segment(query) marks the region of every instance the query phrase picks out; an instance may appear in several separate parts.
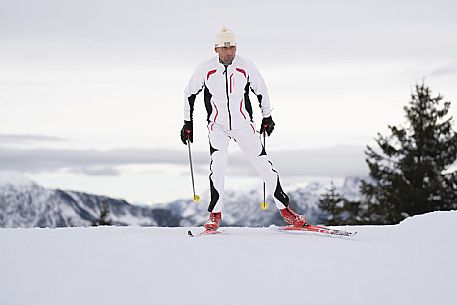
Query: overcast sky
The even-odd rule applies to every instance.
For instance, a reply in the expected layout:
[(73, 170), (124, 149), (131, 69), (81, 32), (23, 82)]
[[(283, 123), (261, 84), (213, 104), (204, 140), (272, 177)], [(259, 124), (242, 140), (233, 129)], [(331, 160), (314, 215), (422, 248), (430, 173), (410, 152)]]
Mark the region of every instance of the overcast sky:
[[(403, 111), (415, 82), (424, 82), (453, 103), (450, 114), (457, 118), (457, 38), (456, 1), (229, 1), (118, 1), (0, 0), (0, 164), (3, 169), (15, 169), (28, 173), (48, 186), (74, 188), (92, 191), (90, 177), (120, 177), (146, 171), (147, 166), (161, 166), (162, 180), (173, 181), (181, 171), (172, 170), (171, 165), (186, 168), (187, 152), (179, 139), (182, 117), (183, 90), (196, 65), (215, 54), (212, 48), (215, 33), (224, 24), (238, 35), (238, 54), (254, 61), (265, 78), (270, 92), (276, 129), (267, 143), (281, 176), (358, 175), (363, 171), (363, 149), (380, 132), (386, 132), (388, 124), (404, 123)], [(196, 107), (194, 148), (203, 176), (208, 148), (205, 124), (206, 115), (201, 96)], [(235, 155), (231, 164), (234, 175), (244, 175), (251, 171), (244, 169), (242, 157)], [(139, 201), (147, 199), (131, 186), (125, 193), (111, 193)], [(156, 171), (150, 171), (147, 179), (155, 180)], [(151, 185), (149, 200), (158, 191)], [(323, 151), (333, 154), (332, 161), (325, 157)], [(110, 193), (109, 187), (98, 191)], [(207, 188), (205, 180), (199, 188)], [(255, 114), (258, 123), (259, 110)]]

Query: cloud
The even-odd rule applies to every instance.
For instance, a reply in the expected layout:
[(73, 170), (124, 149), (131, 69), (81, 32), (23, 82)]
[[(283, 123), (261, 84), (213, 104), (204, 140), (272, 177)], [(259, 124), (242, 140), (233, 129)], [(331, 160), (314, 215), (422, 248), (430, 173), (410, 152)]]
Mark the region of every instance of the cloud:
[(91, 176), (116, 176), (121, 174), (121, 171), (111, 166), (88, 166), (90, 167), (71, 168), (66, 171), (72, 173), (77, 174), (81, 174)]
[[(66, 171), (88, 175), (118, 175), (122, 173), (119, 167), (129, 165), (152, 165), (167, 164), (188, 167), (188, 156), (186, 150), (146, 149), (118, 149), (105, 151), (95, 150), (68, 150), (46, 149), (25, 149), (5, 147), (0, 147), (0, 169), (27, 172), (47, 172)], [(364, 175), (367, 171), (364, 161), (363, 147), (355, 146), (337, 146), (321, 149), (284, 151), (274, 151), (269, 154), (276, 170), (283, 176), (319, 175), (328, 176)], [(229, 169), (231, 173), (242, 175), (252, 175), (256, 173), (241, 153), (232, 153), (229, 158)], [(208, 152), (194, 151), (192, 156), (196, 172), (206, 172), (210, 161)]]
[(429, 75), (432, 76), (437, 76), (452, 75), (457, 74), (457, 62), (453, 62), (434, 69), (429, 72)]
[[(118, 149), (105, 151), (97, 150), (43, 149), (25, 149), (5, 147), (0, 147), (0, 168), (4, 169), (13, 170), (35, 172), (43, 172), (56, 171), (64, 169), (87, 174), (95, 174), (106, 173), (115, 174), (118, 172), (115, 168), (118, 166), (138, 164), (170, 164), (185, 165), (187, 162), (187, 152), (183, 151), (164, 150), (130, 149)], [(207, 162), (208, 158), (205, 153), (199, 152), (193, 153), (193, 159), (196, 164), (200, 163)]]
[(367, 166), (365, 162), (364, 147), (360, 146), (336, 146), (324, 148), (304, 150), (286, 151), (280, 151), (272, 154), (272, 159), (276, 161), (277, 166), (290, 175), (309, 175), (341, 176), (356, 175), (366, 175), (368, 171)]
[[(444, 53), (452, 56), (456, 43), (452, 38), (455, 31), (455, 20), (456, 2), (448, 0), (427, 1), (423, 0), (385, 1), (369, 2), (356, 0), (332, 1), (331, 5), (325, 1), (309, 1), (267, 2), (256, 0), (247, 2), (239, 0), (231, 1), (231, 5), (218, 4), (208, 0), (199, 1), (197, 6), (193, 1), (147, 1), (143, 0), (125, 1), (69, 1), (44, 0), (34, 1), (4, 1), (0, 4), (0, 11), (2, 46), (10, 57), (20, 56), (27, 59), (57, 58), (68, 52), (73, 56), (97, 54), (102, 58), (111, 57), (118, 61), (124, 53), (130, 62), (137, 57), (149, 56), (149, 60), (156, 58), (168, 64), (188, 62), (189, 57), (198, 56), (205, 49), (211, 53), (212, 38), (219, 27), (227, 21), (222, 18), (208, 18), (208, 16), (219, 16), (223, 10), (225, 16), (237, 16), (230, 19), (228, 25), (238, 34), (240, 46), (250, 53), (257, 52), (256, 57), (268, 61), (290, 62), (305, 61), (312, 62), (336, 59), (345, 62), (362, 58), (369, 60), (376, 58), (410, 58)], [(259, 45), (274, 41), (276, 48), (269, 48), (267, 52), (259, 52)], [(424, 36), (433, 37), (433, 43), (424, 46)], [(185, 57), (180, 53), (182, 45), (187, 45)]]
[(67, 140), (59, 137), (48, 136), (42, 135), (15, 134), (0, 134), (0, 144), (27, 144), (37, 142), (56, 142), (65, 141)]
[[(273, 164), (274, 168), (282, 175), (293, 176), (337, 176), (366, 175), (368, 171), (365, 161), (364, 147), (360, 146), (334, 146), (325, 148), (313, 149), (291, 150), (273, 151), (268, 153)], [(251, 166), (241, 153), (237, 154), (233, 154), (229, 159), (229, 164), (236, 167), (230, 170), (235, 173), (244, 174), (253, 174), (254, 172)]]

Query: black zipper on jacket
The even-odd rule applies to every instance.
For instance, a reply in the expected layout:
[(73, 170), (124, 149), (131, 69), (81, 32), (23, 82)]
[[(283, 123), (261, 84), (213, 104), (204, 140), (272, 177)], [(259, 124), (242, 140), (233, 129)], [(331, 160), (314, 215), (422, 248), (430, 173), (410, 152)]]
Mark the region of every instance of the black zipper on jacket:
[(226, 87), (227, 105), (228, 112), (229, 116), (229, 130), (231, 130), (232, 129), (231, 124), (231, 117), (229, 101), (228, 80), (228, 75), (227, 66), (223, 65), (225, 66), (225, 72)]

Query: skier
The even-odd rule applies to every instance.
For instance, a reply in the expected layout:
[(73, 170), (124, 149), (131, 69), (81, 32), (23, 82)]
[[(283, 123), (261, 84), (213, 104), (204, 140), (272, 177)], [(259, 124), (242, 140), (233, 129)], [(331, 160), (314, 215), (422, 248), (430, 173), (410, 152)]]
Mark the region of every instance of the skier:
[[(207, 112), (207, 124), (211, 158), (209, 179), (210, 187), (209, 219), (204, 226), (206, 230), (218, 230), (221, 221), (225, 178), (229, 142), (233, 137), (265, 183), (268, 190), (273, 195), (274, 201), (282, 216), (287, 223), (297, 227), (303, 227), (307, 222), (303, 216), (296, 213), (289, 207), (289, 199), (281, 186), (278, 173), (273, 167), (262, 144), (260, 135), (265, 132), (269, 137), (274, 129), (275, 124), (271, 116), (271, 108), (266, 85), (255, 65), (251, 62), (241, 57), (236, 55), (237, 48), (236, 37), (229, 29), (224, 27), (216, 34), (215, 43), (215, 50), (217, 56), (199, 65), (191, 77), (185, 90), (184, 107), (184, 124), (181, 131), (181, 140), (186, 146), (188, 141), (193, 142), (193, 114), (196, 95), (203, 91), (204, 101)], [(254, 122), (251, 102), (249, 96), (250, 89), (257, 97), (263, 117), (259, 134), (256, 130)]]

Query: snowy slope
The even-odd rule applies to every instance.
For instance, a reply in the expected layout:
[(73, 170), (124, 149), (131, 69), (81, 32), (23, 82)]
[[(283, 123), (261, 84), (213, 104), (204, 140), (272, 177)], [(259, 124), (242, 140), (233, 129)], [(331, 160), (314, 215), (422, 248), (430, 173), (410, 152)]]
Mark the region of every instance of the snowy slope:
[(457, 211), (433, 213), (409, 218), (396, 226), (370, 226), (347, 228), (359, 232), (353, 240), (312, 236), (300, 236), (275, 232), (265, 228), (224, 228), (227, 234), (197, 238), (186, 237), (187, 228), (172, 228), (110, 227), (48, 229), (0, 229), (0, 305), (79, 305), (84, 304), (187, 305), (244, 305), (320, 304), (357, 305), (375, 304), (454, 305), (457, 299)]

